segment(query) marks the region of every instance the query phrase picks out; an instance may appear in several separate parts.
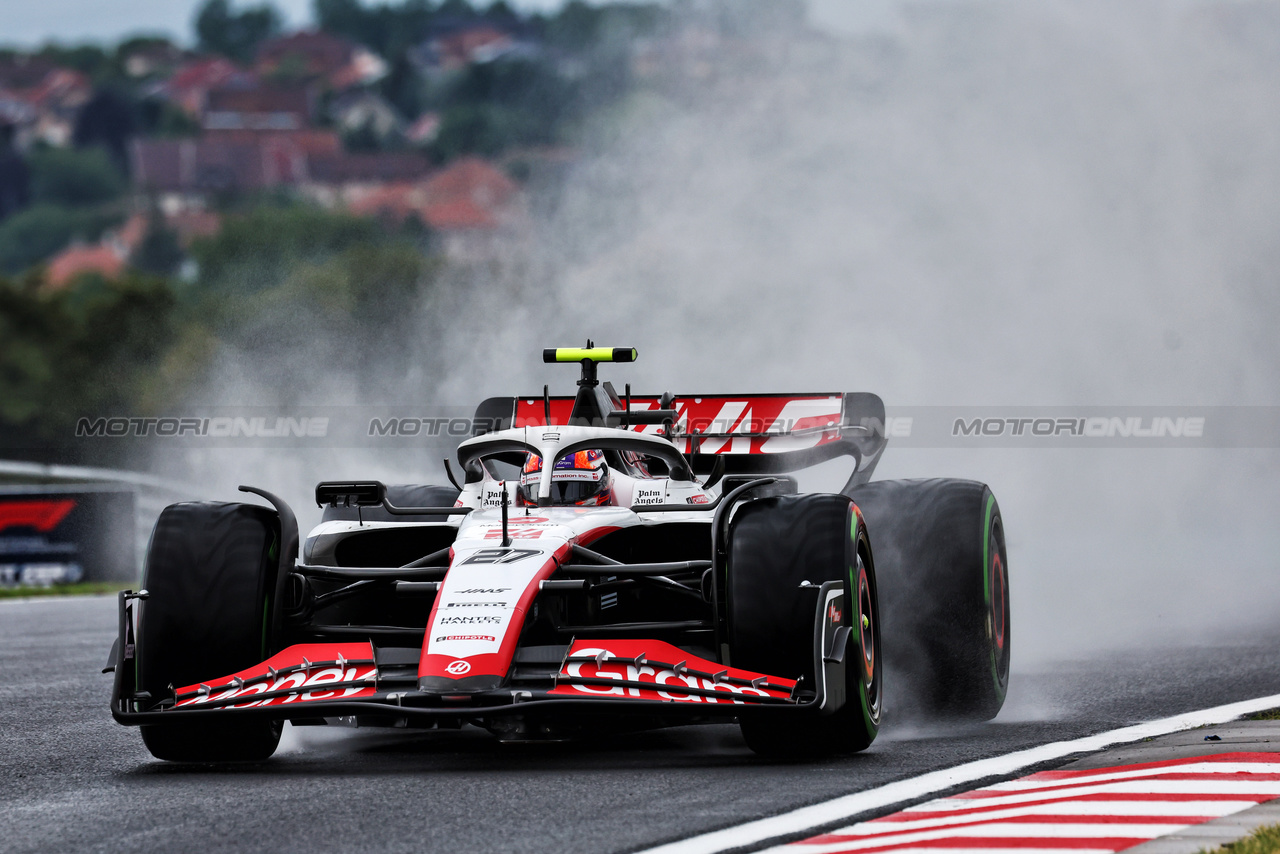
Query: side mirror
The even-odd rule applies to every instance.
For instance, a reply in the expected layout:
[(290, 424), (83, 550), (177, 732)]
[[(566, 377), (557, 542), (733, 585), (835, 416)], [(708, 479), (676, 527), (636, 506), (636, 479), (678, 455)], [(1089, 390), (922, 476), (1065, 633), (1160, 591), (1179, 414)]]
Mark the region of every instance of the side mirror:
[(721, 480), (726, 470), (725, 456), (716, 456), (716, 457), (708, 477), (702, 485), (702, 489), (710, 489)]
[(317, 485), (315, 495), (317, 506), (349, 507), (354, 506), (381, 506), (384, 501), (386, 486), (377, 480), (366, 482), (323, 482)]

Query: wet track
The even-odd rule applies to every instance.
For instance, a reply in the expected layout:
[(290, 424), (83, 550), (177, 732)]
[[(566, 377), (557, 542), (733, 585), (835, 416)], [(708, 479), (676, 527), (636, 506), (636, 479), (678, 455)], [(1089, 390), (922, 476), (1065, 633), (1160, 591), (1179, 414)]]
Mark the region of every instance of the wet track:
[(691, 727), (585, 744), (503, 746), (481, 731), (419, 734), (370, 730), (287, 730), (278, 756), (265, 764), (219, 769), (158, 763), (145, 752), (136, 730), (114, 725), (108, 713), (109, 676), (100, 674), (115, 629), (114, 598), (0, 602), (0, 851), (13, 852), (72, 850), (174, 851), (198, 847), (215, 850), (481, 852), (576, 852), (631, 851), (974, 759), (1234, 700), (1280, 693), (1280, 637), (1260, 637), (1246, 644), (1170, 650), (1016, 670), (1010, 700), (997, 722), (953, 730), (923, 729), (889, 719), (871, 751), (815, 765), (764, 765), (745, 749), (733, 726)]

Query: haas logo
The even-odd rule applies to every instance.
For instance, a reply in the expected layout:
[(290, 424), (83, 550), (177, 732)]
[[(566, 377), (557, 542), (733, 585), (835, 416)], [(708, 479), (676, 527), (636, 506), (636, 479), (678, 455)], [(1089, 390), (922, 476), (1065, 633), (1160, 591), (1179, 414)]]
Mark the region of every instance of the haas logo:
[(470, 672), (471, 666), (466, 660), (455, 660), (445, 667), (445, 671), (453, 675), (460, 676)]

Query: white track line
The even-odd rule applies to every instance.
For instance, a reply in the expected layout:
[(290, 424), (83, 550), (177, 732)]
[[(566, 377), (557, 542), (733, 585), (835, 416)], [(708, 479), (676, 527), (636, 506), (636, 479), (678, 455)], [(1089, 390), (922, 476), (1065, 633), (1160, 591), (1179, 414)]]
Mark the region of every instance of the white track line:
[(713, 854), (799, 833), (858, 815), (914, 800), (961, 785), (992, 777), (1011, 775), (1027, 767), (1081, 753), (1093, 752), (1109, 747), (1206, 725), (1225, 723), (1247, 714), (1280, 707), (1280, 695), (1273, 695), (1192, 712), (1072, 740), (1053, 743), (968, 763), (844, 796), (781, 814), (647, 849), (636, 854)]
[[(82, 602), (92, 600), (100, 600), (109, 601), (114, 604), (117, 598), (117, 590), (106, 593), (62, 594), (51, 594), (24, 596), (10, 596), (0, 598), (0, 606), (7, 604), (26, 604), (48, 602)], [(131, 587), (138, 587), (135, 582)]]

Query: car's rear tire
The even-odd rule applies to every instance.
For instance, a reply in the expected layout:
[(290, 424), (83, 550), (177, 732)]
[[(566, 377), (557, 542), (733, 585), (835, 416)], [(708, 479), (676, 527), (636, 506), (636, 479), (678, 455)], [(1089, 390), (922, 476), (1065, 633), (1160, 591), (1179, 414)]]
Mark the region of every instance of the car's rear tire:
[(816, 586), (828, 581), (843, 581), (845, 594), (842, 624), (853, 627), (846, 656), (846, 703), (832, 714), (804, 719), (744, 715), (739, 723), (748, 746), (758, 754), (781, 758), (803, 758), (866, 749), (875, 737), (880, 724), (882, 672), (876, 574), (868, 541), (851, 500), (839, 495), (794, 495), (760, 499), (741, 506), (729, 528), (727, 580), (728, 637), (732, 666), (786, 678), (803, 677), (803, 685), (815, 686), (814, 643), (816, 591), (800, 586), (805, 580)]
[(1008, 567), (1001, 513), (991, 490), (981, 482), (953, 479), (878, 481), (855, 487), (849, 493), (864, 515), (879, 567), (886, 639), (886, 661), (898, 696), (890, 696), (891, 705), (901, 702), (905, 713), (952, 719), (986, 720), (995, 717), (1003, 704), (1008, 684), (1011, 648)]
[[(149, 597), (141, 604), (137, 638), (137, 686), (156, 702), (171, 696), (174, 689), (230, 675), (265, 660), (272, 653), (271, 631), (280, 536), (279, 517), (274, 510), (254, 505), (233, 503), (185, 503), (167, 506), (158, 519), (148, 551), (143, 583)], [(266, 759), (276, 750), (282, 723), (258, 719), (204, 719), (141, 726), (143, 742), (156, 758), (173, 761), (225, 761)]]

